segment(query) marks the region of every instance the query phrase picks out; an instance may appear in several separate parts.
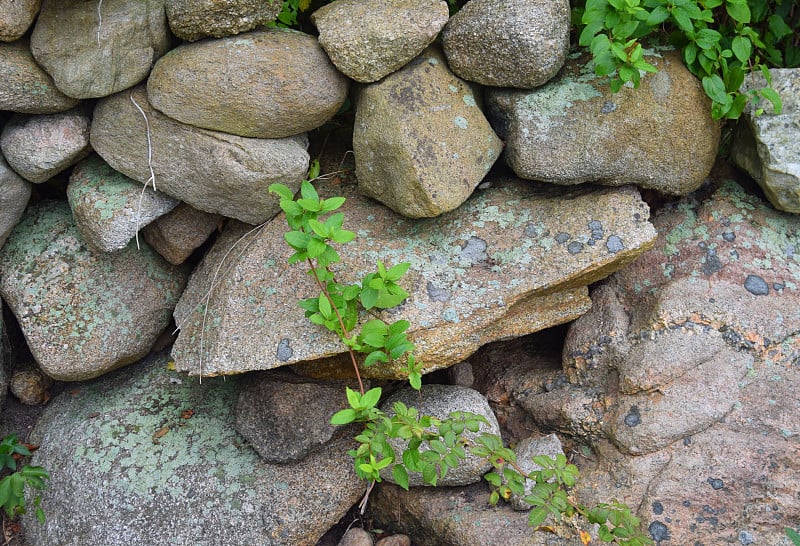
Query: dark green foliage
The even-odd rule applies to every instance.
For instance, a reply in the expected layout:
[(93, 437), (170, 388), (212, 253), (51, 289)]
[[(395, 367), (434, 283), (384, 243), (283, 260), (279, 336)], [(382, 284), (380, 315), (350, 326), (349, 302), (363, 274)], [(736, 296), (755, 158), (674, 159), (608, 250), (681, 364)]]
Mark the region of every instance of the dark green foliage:
[[(37, 490), (44, 490), (47, 486), (45, 480), (51, 478), (43, 467), (26, 465), (17, 470), (17, 457), (26, 457), (31, 455), (30, 450), (24, 445), (19, 442), (15, 434), (9, 434), (0, 443), (0, 467), (5, 475), (0, 480), (0, 504), (9, 519), (26, 512), (25, 489), (27, 487)], [(34, 499), (35, 514), (38, 520), (43, 523), (45, 518), (44, 511), (39, 507), (41, 498), (37, 495)]]

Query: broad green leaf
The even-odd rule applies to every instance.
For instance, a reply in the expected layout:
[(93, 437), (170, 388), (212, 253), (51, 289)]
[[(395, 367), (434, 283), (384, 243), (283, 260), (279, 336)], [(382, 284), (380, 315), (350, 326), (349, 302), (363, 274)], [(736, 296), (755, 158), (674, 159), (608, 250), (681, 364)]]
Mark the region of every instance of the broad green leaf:
[(752, 44), (748, 38), (740, 36), (736, 36), (732, 41), (731, 48), (735, 56), (740, 62), (745, 63), (749, 60), (752, 52)]
[(548, 511), (545, 507), (537, 506), (530, 511), (528, 518), (528, 522), (529, 526), (533, 527), (537, 527), (541, 525), (546, 519), (548, 515)]
[(360, 294), (360, 300), (362, 305), (366, 310), (370, 310), (375, 306), (378, 301), (379, 294), (377, 290), (368, 287), (363, 289)]
[(408, 377), (409, 383), (415, 390), (419, 391), (421, 388), (421, 374), (418, 372), (411, 372)]
[(330, 422), (334, 425), (342, 425), (351, 423), (355, 421), (357, 415), (354, 409), (348, 408), (349, 409), (344, 409), (337, 412), (332, 416)]
[(646, 24), (651, 27), (655, 27), (659, 25), (669, 18), (669, 11), (663, 6), (657, 6), (649, 15), (646, 20)]
[(599, 56), (604, 53), (610, 50), (611, 46), (611, 43), (607, 35), (603, 34), (599, 34), (591, 41), (590, 49), (596, 61)]
[(342, 206), (346, 200), (344, 197), (332, 197), (322, 201), (322, 212), (330, 212), (336, 210)]
[(284, 234), (284, 239), (290, 246), (296, 250), (305, 250), (307, 246), (310, 239), (310, 236), (300, 231), (289, 231)]
[(746, 2), (741, 3), (728, 0), (726, 4), (726, 10), (729, 16), (736, 21), (742, 23), (750, 23), (751, 17), (750, 10)]
[(280, 208), (289, 216), (298, 216), (303, 214), (303, 208), (295, 202), (291, 200), (280, 200)]
[(766, 99), (771, 102), (773, 106), (774, 114), (780, 114), (782, 111), (782, 100), (778, 93), (774, 89), (766, 87), (759, 90), (759, 94)]
[(406, 331), (410, 326), (410, 322), (406, 320), (402, 319), (396, 321), (388, 326), (388, 330), (387, 332), (390, 336), (402, 333)]
[(382, 389), (380, 387), (376, 387), (369, 390), (363, 395), (361, 399), (361, 403), (362, 407), (366, 408), (370, 408), (375, 407), (380, 399), (382, 393)]
[(346, 395), (349, 405), (354, 409), (361, 409), (361, 397), (359, 393), (348, 387), (346, 387)]
[(307, 175), (308, 179), (312, 180), (318, 177), (320, 172), (320, 165), (319, 160), (316, 159), (311, 162)]
[(313, 237), (308, 239), (308, 244), (306, 250), (307, 253), (310, 258), (317, 258), (323, 254), (328, 246), (323, 240)]
[(306, 180), (301, 183), (301, 195), (303, 199), (310, 201), (319, 201), (319, 196), (316, 190), (312, 184)]
[(396, 281), (402, 278), (406, 273), (410, 267), (410, 263), (404, 262), (395, 265), (389, 269), (386, 273), (386, 278), (391, 281)]
[(792, 34), (792, 29), (789, 27), (781, 16), (777, 14), (772, 14), (768, 20), (768, 27), (774, 36), (776, 40), (780, 40)]
[(713, 100), (720, 103), (725, 103), (729, 98), (726, 92), (724, 82), (717, 74), (712, 74), (714, 75), (704, 77), (702, 80), (703, 87), (707, 95)]
[(357, 233), (351, 231), (345, 230), (338, 230), (333, 233), (331, 239), (335, 242), (341, 244), (348, 243), (354, 239)]
[(309, 219), (308, 222), (309, 227), (311, 227), (312, 231), (319, 236), (324, 238), (329, 237), (330, 230), (329, 230), (328, 226), (322, 223), (315, 219)]
[(720, 33), (712, 29), (702, 29), (695, 35), (695, 41), (699, 47), (706, 49), (710, 49), (720, 42), (722, 36)]
[(579, 37), (579, 46), (586, 47), (590, 45), (595, 35), (602, 30), (603, 26), (601, 21), (596, 21), (596, 20), (588, 23), (584, 28), (581, 33)]
[(685, 32), (692, 32), (694, 27), (693, 26), (690, 15), (688, 11), (685, 7), (676, 7), (672, 12), (672, 16), (674, 20), (680, 29)]
[(319, 201), (314, 199), (300, 198), (296, 202), (303, 210), (315, 213), (319, 212), (321, 208)]
[(394, 466), (393, 470), (393, 474), (394, 482), (408, 492), (409, 486), (409, 478), (406, 469), (403, 465), (398, 464)]
[(268, 187), (268, 191), (272, 193), (276, 193), (281, 199), (292, 201), (294, 197), (293, 193), (288, 187), (283, 184), (277, 183), (273, 183)]

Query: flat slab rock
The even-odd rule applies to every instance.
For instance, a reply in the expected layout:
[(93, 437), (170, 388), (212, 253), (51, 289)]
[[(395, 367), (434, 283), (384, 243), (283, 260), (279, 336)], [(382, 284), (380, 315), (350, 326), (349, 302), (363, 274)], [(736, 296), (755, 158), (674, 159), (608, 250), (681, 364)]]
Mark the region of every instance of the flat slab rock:
[[(388, 320), (407, 319), (411, 324), (410, 337), (417, 345), (417, 354), (428, 372), (460, 362), (484, 344), (497, 339), (515, 337), (571, 320), (586, 311), (586, 285), (611, 274), (649, 247), (657, 235), (647, 219), (650, 212), (635, 188), (561, 188), (536, 186), (516, 179), (497, 180), (488, 189), (480, 190), (459, 209), (433, 219), (409, 220), (356, 194), (351, 184), (336, 185), (334, 192), (348, 198), (342, 210), (347, 220), (345, 226), (358, 232), (356, 242), (339, 249), (344, 261), (336, 267), (340, 282), (358, 282), (381, 259), (387, 266), (406, 261), (412, 265), (402, 283), (411, 296), (404, 304), (381, 315)], [(296, 301), (319, 293), (302, 266), (286, 266), (289, 250), (282, 237), (287, 228), (282, 215), (258, 229), (243, 227), (224, 233), (193, 276), (174, 314), (181, 330), (172, 352), (178, 369), (196, 375), (230, 374), (315, 361), (304, 372), (333, 376), (348, 368), (334, 357), (342, 355), (338, 339), (308, 322)], [(402, 368), (397, 364), (366, 369), (367, 376), (402, 377)], [(319, 184), (321, 195), (331, 194), (332, 188)]]

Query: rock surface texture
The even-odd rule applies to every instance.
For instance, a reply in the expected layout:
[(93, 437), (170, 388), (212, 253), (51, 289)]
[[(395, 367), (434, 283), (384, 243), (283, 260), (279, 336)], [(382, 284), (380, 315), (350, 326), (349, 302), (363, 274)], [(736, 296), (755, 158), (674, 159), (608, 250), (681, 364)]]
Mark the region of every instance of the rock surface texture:
[(440, 50), (430, 48), (401, 70), (379, 82), (367, 86), (358, 94), (353, 146), (360, 191), (403, 215), (413, 218), (432, 217), (457, 208), (469, 197), (500, 155), (502, 145), (479, 108), (474, 89), (450, 72)]
[(461, 78), (494, 87), (535, 88), (553, 78), (564, 63), (569, 49), (570, 7), (568, 0), (472, 0), (450, 19), (442, 37), (444, 51), (451, 70)]
[(56, 379), (70, 381), (89, 379), (143, 358), (150, 350), (159, 334), (166, 328), (173, 307), (185, 284), (185, 272), (171, 266), (146, 246), (139, 250), (132, 246), (115, 254), (99, 253), (88, 248), (81, 238), (67, 203), (44, 202), (29, 208), (0, 251), (0, 293), (17, 318), (33, 355), (44, 372)]
[[(771, 104), (764, 101), (766, 113), (757, 117), (751, 104), (738, 123), (731, 152), (731, 160), (751, 175), (759, 184), (773, 206), (787, 212), (800, 213), (800, 108), (800, 69), (771, 69), (772, 86), (781, 96), (783, 108), (781, 114), (775, 114)], [(765, 85), (763, 77), (759, 73), (754, 82), (747, 78), (743, 93), (752, 87), (761, 87)]]
[(569, 58), (558, 76), (543, 86), (531, 91), (486, 90), (487, 116), (498, 135), (505, 140), (505, 162), (522, 178), (566, 185), (591, 182), (607, 185), (635, 184), (669, 194), (682, 195), (697, 189), (708, 175), (715, 160), (720, 132), (719, 125), (710, 121), (710, 103), (699, 82), (685, 67), (678, 53), (666, 50), (646, 58), (660, 70), (643, 78), (639, 89), (623, 88), (618, 94), (611, 93), (607, 78), (595, 76), (587, 56)]
[(26, 521), (30, 546), (68, 544), (76, 537), (87, 544), (118, 546), (225, 544), (238, 546), (315, 544), (325, 531), (338, 521), (364, 492), (346, 455), (346, 444), (337, 443), (295, 465), (268, 465), (235, 431), (233, 425), (238, 381), (204, 380), (203, 384), (166, 370), (166, 357), (155, 355), (147, 361), (82, 386), (74, 393), (65, 393), (50, 404), (33, 435), (40, 446), (33, 461), (55, 471), (41, 504), (47, 507), (47, 520), (42, 526), (32, 518)]
[(86, 157), (91, 151), (89, 139), (91, 117), (87, 109), (79, 107), (67, 112), (45, 115), (17, 115), (7, 122), (0, 133), (0, 148), (9, 164), (15, 171), (29, 181), (35, 183), (42, 183)]
[(57, 88), (51, 76), (38, 65), (26, 41), (22, 40), (10, 43), (0, 43), (0, 74), (4, 75), (0, 80), (0, 110), (6, 110), (20, 113), (39, 114), (46, 114), (66, 111), (78, 104), (78, 100), (67, 96)]
[(35, 19), (40, 7), (41, 0), (0, 0), (0, 41), (7, 42), (12, 42), (21, 38), (26, 32)]
[(282, 29), (269, 29), (217, 40), (208, 40), (175, 48), (157, 62), (148, 80), (147, 89), (149, 101), (155, 108), (175, 120), (198, 127), (246, 137), (275, 139), (297, 135), (317, 128), (333, 117), (345, 101), (349, 87), (349, 80), (336, 70), (314, 37), (299, 32)]
[(370, 84), (397, 70), (419, 55), (426, 47), (432, 43), (448, 20), (448, 8), (446, 2), (439, 0), (391, 0), (380, 2), (366, 3), (360, 0), (340, 0), (323, 6), (311, 16), (319, 32), (319, 42), (339, 71), (358, 82)]
[(153, 177), (158, 190), (207, 212), (222, 214), (252, 224), (258, 224), (274, 216), (279, 211), (278, 200), (266, 191), (270, 184), (278, 182), (297, 189), (308, 168), (307, 140), (304, 135), (278, 140), (248, 138), (192, 127), (168, 118), (151, 107), (148, 103), (144, 87), (140, 86), (131, 92), (124, 92), (100, 101), (95, 109), (91, 132), (91, 141), (94, 149), (112, 168), (140, 182), (152, 184)]
[(170, 28), (177, 37), (189, 41), (195, 41), (205, 37), (225, 37), (252, 30), (258, 26), (274, 21), (283, 4), (277, 0), (174, 0), (165, 0), (166, 13)]
[(0, 249), (13, 228), (21, 218), (31, 194), (31, 184), (15, 173), (0, 156)]
[(157, 218), (167, 213), (178, 205), (178, 201), (160, 192), (154, 192), (151, 187), (146, 187), (112, 169), (98, 156), (94, 155), (80, 164), (73, 170), (67, 189), (67, 195), (75, 222), (85, 242), (96, 250), (110, 252), (125, 248), (137, 234), (139, 230)]
[(81, 0), (44, 0), (31, 37), (31, 50), (36, 60), (53, 78), (58, 89), (70, 97), (84, 99), (108, 96), (133, 86), (146, 78), (154, 62), (168, 50), (170, 40), (164, 8), (164, 0), (145, 0), (137, 3), (124, 0), (107, 0), (98, 3)]
[[(558, 187), (539, 191), (520, 179), (495, 180), (493, 187), (478, 192), (455, 212), (421, 222), (407, 219), (358, 195), (352, 185), (317, 186), (323, 196), (333, 191), (348, 198), (342, 210), (351, 229), (359, 231), (356, 242), (340, 249), (344, 263), (335, 269), (342, 283), (357, 282), (381, 260), (388, 266), (407, 261), (412, 265), (403, 286), (412, 296), (398, 309), (383, 311), (383, 315), (410, 320), (409, 336), (417, 345), (417, 356), (429, 371), (454, 365), (484, 344), (502, 337), (521, 335), (570, 320), (586, 311), (585, 286), (613, 272), (650, 246), (656, 234), (647, 220), (648, 210), (634, 188), (566, 190)], [(296, 300), (317, 294), (319, 290), (300, 265), (286, 265), (290, 252), (282, 237), (287, 228), (281, 216), (256, 231), (243, 226), (225, 232), (195, 272), (174, 315), (181, 332), (172, 352), (178, 369), (201, 375), (229, 374), (308, 362), (306, 373), (339, 375), (353, 371), (337, 359), (310, 363), (343, 353), (339, 340), (308, 322)], [(365, 375), (404, 378), (403, 367), (398, 363), (363, 370)]]

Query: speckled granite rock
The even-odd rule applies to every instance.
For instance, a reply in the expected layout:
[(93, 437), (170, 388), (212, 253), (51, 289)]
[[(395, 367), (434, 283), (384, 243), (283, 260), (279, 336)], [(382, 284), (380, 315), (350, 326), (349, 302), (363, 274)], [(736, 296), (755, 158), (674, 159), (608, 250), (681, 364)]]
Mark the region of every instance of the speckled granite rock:
[(44, 0), (31, 37), (31, 50), (36, 60), (53, 78), (58, 89), (68, 96), (80, 99), (104, 97), (134, 86), (147, 77), (154, 62), (169, 49), (170, 41), (163, 0), (144, 0), (137, 2), (122, 0), (105, 0), (101, 2), (89, 2), (82, 0)]
[(14, 172), (0, 154), (0, 247), (1, 249), (8, 235), (20, 219), (26, 207), (31, 194), (31, 184)]
[(485, 98), (487, 116), (498, 135), (506, 141), (504, 160), (521, 178), (567, 185), (591, 182), (607, 185), (635, 184), (669, 194), (682, 195), (697, 189), (708, 175), (716, 157), (721, 125), (710, 118), (710, 102), (700, 83), (686, 68), (677, 52), (664, 50), (646, 59), (658, 67), (658, 73), (644, 76), (638, 89), (623, 88), (618, 94), (611, 93), (607, 78), (595, 75), (588, 55), (569, 57), (558, 76), (542, 86), (531, 91), (487, 90)]
[(416, 59), (397, 72), (376, 83), (367, 86), (358, 93), (353, 141), (359, 190), (403, 215), (413, 218), (433, 217), (456, 208), (469, 197), (500, 155), (502, 145), (478, 106), (475, 90), (448, 70), (443, 54), (436, 47), (430, 47)]
[(283, 4), (277, 0), (165, 0), (166, 13), (170, 28), (177, 37), (189, 41), (195, 41), (208, 36), (219, 38), (234, 35), (251, 30), (261, 25), (274, 21)]
[(176, 207), (179, 202), (175, 199), (133, 180), (114, 170), (98, 156), (94, 155), (75, 167), (71, 175), (67, 190), (67, 195), (76, 224), (84, 241), (96, 250), (110, 252), (125, 248), (141, 228)]
[(318, 454), (294, 465), (269, 465), (234, 431), (234, 411), (239, 381), (204, 379), (202, 384), (167, 369), (166, 355), (155, 355), (142, 362), (56, 397), (47, 408), (31, 437), (40, 447), (32, 462), (49, 468), (52, 478), (41, 502), (48, 518), (41, 526), (30, 514), (25, 517), (26, 541), (31, 546), (43, 546), (80, 543), (113, 546), (151, 546), (158, 543), (185, 546), (200, 544), (241, 546), (313, 544), (349, 510), (363, 492), (363, 484), (355, 477), (345, 443), (333, 443)]
[(115, 253), (99, 253), (88, 248), (81, 238), (67, 202), (43, 202), (29, 208), (0, 251), (0, 293), (17, 318), (33, 355), (44, 372), (56, 379), (70, 381), (92, 378), (135, 361), (147, 354), (159, 335), (169, 322), (170, 314), (185, 283), (186, 273), (170, 265), (144, 244), (140, 251), (133, 246)]
[(570, 7), (569, 0), (470, 0), (449, 21), (442, 35), (442, 42), (449, 66), (453, 72), (464, 79), (495, 87), (534, 88), (545, 83), (555, 75), (564, 63), (569, 49)]
[(296, 31), (275, 28), (247, 33), (232, 37), (181, 45), (171, 51), (156, 63), (148, 79), (147, 88), (148, 99), (156, 109), (173, 119), (192, 126), (253, 138), (274, 139), (301, 134), (319, 127), (335, 115), (347, 97), (350, 81), (334, 68), (315, 37)]
[(312, 14), (312, 21), (319, 29), (319, 42), (337, 69), (354, 80), (364, 83), (374, 82), (399, 69), (420, 54), (437, 36), (449, 17), (447, 2), (439, 0), (388, 0), (368, 3), (361, 0), (339, 0), (323, 6)]
[(11, 43), (0, 43), (0, 72), (3, 76), (0, 80), (0, 110), (5, 110), (22, 113), (37, 114), (49, 114), (68, 110), (78, 104), (78, 100), (67, 96), (58, 90), (51, 76), (38, 65), (31, 52), (27, 40), (19, 40)]
[(89, 109), (83, 107), (79, 107), (66, 112), (47, 115), (17, 115), (12, 117), (3, 128), (0, 137), (0, 147), (10, 166), (28, 181), (35, 183), (42, 183), (86, 157), (91, 151), (89, 140), (91, 118)]
[[(341, 248), (343, 264), (335, 268), (344, 283), (357, 280), (373, 269), (378, 258), (388, 265), (408, 261), (412, 266), (402, 285), (412, 294), (405, 304), (382, 315), (409, 320), (418, 356), (428, 371), (456, 364), (488, 341), (521, 335), (573, 319), (585, 311), (584, 287), (624, 265), (649, 246), (656, 235), (647, 220), (649, 212), (634, 188), (602, 189), (534, 188), (522, 180), (494, 180), (492, 187), (479, 191), (455, 212), (422, 222), (409, 220), (360, 196), (347, 181), (331, 187), (320, 181), (318, 188), (325, 196), (332, 192), (348, 197), (343, 209), (349, 227), (360, 234), (355, 243)], [(195, 374), (223, 374), (293, 365), (314, 360), (304, 372), (337, 376), (350, 370), (336, 358), (322, 363), (321, 358), (342, 355), (339, 340), (308, 322), (296, 301), (318, 291), (302, 267), (285, 265), (290, 252), (282, 237), (287, 228), (281, 216), (248, 235), (246, 226), (227, 230), (196, 270), (174, 315), (181, 332), (172, 350), (178, 369)], [(401, 365), (366, 368), (363, 374), (402, 378)], [(213, 278), (214, 287), (206, 301)]]
[(0, 0), (0, 41), (8, 42), (12, 42), (21, 38), (26, 32), (35, 19), (40, 7), (41, 0)]
[[(308, 169), (309, 157), (306, 151), (308, 141), (305, 135), (276, 140), (247, 138), (198, 128), (177, 122), (155, 110), (148, 102), (144, 85), (99, 101), (95, 109), (91, 132), (91, 142), (96, 152), (116, 170), (142, 183), (148, 182), (154, 174), (157, 189), (206, 212), (217, 213), (256, 225), (274, 216), (279, 210), (278, 200), (266, 190), (272, 182), (280, 182), (296, 190)], [(150, 134), (138, 106), (143, 110), (149, 123)]]
[(553, 526), (552, 530), (536, 532), (527, 525), (528, 513), (515, 511), (505, 503), (495, 508), (488, 505), (489, 490), (483, 483), (460, 487), (413, 488), (406, 492), (398, 486), (384, 482), (378, 485), (370, 498), (369, 513), (379, 527), (395, 532), (402, 532), (412, 537), (416, 545), (422, 546), (504, 544), (519, 546), (581, 546), (583, 542), (578, 538), (576, 529), (570, 522)]
[[(800, 147), (800, 69), (771, 69), (772, 87), (780, 94), (783, 108), (781, 114), (775, 114), (771, 104), (763, 100), (759, 107), (765, 110), (765, 114), (755, 117), (753, 104), (748, 106), (738, 124), (730, 154), (731, 160), (751, 175), (759, 184), (774, 207), (787, 212), (800, 213)], [(742, 88), (742, 93), (753, 87), (765, 86), (763, 75), (754, 73), (752, 78), (748, 77)]]
[(176, 208), (145, 226), (142, 233), (149, 245), (171, 263), (175, 265), (181, 264), (190, 256), (192, 252), (204, 243), (218, 227), (223, 220), (221, 215), (208, 213), (196, 209), (185, 203), (180, 203)]

